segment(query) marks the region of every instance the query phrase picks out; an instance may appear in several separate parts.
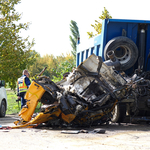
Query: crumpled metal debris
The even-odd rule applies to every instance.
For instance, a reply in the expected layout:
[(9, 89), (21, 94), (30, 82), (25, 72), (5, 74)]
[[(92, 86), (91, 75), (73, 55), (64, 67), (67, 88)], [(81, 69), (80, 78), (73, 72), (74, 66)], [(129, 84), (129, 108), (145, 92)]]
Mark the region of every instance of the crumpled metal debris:
[[(55, 83), (45, 76), (40, 77), (32, 82), (24, 98), (27, 100), (27, 107), (22, 109), (19, 114), (20, 118), (21, 119), (14, 122), (16, 126), (11, 128), (28, 127), (33, 127), (39, 124), (45, 124), (48, 126), (88, 126), (106, 123), (111, 120), (112, 116), (112, 112), (117, 104), (122, 103), (128, 106), (127, 112), (133, 117), (138, 112), (140, 107), (142, 103), (143, 109), (149, 111), (150, 105), (150, 80), (146, 78), (147, 74), (130, 78), (125, 73), (116, 71), (111, 66), (107, 66), (100, 57), (93, 54), (89, 57), (75, 69), (72, 72), (67, 74), (64, 79), (56, 83)], [(43, 104), (40, 111), (36, 117), (32, 118), (32, 117), (36, 107), (39, 102)]]

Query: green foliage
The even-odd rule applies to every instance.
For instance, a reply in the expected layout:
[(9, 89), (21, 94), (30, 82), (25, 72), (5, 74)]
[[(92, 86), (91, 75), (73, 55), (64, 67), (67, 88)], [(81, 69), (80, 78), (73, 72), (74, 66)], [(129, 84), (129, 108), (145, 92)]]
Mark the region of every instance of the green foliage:
[(57, 69), (53, 69), (53, 70), (56, 74), (56, 76), (53, 76), (53, 81), (56, 82), (61, 81), (59, 80), (63, 79), (63, 74), (69, 72), (71, 72), (74, 67), (74, 64), (72, 60), (66, 60), (59, 65), (57, 65)]
[(35, 57), (34, 52), (30, 49), (32, 48), (34, 44), (34, 39), (31, 43), (28, 41), (28, 37), (24, 39), (18, 34), (23, 30), (27, 30), (29, 26), (29, 23), (19, 23), (17, 22), (21, 19), (21, 15), (16, 12), (15, 9), (15, 5), (19, 4), (22, 0), (0, 0), (0, 25), (1, 29), (0, 40), (0, 68), (1, 68), (0, 72), (0, 76), (1, 80), (5, 80), (13, 90), (16, 86), (16, 82), (17, 78), (21, 76), (23, 70), (28, 66), (34, 62)]
[(57, 81), (61, 80), (63, 78), (63, 74), (66, 72), (67, 72), (71, 71), (74, 66), (75, 68), (75, 64), (74, 57), (71, 55), (69, 54), (66, 56), (63, 55), (55, 57), (52, 55), (46, 55), (42, 57), (38, 57), (34, 63), (34, 64), (29, 66), (30, 77), (32, 77), (32, 79), (35, 79), (40, 72), (46, 67), (48, 68), (44, 71), (43, 75), (50, 77), (50, 79), (54, 81), (54, 82)]
[(71, 44), (72, 50), (71, 52), (74, 57), (75, 61), (76, 59), (76, 46), (78, 38), (80, 35), (79, 34), (79, 30), (76, 22), (72, 20), (71, 21), (70, 26), (70, 30), (72, 35), (69, 36)]
[[(91, 25), (94, 29), (96, 32), (96, 33), (94, 36), (93, 32), (87, 32), (87, 33), (89, 37), (90, 38), (91, 38), (97, 35), (101, 33), (102, 27), (102, 23), (100, 21), (96, 20), (95, 19), (95, 23), (93, 26), (91, 23)], [(105, 7), (104, 6), (104, 11), (102, 11), (102, 15), (98, 18), (102, 20), (112, 18), (109, 14), (109, 13)]]
[(62, 78), (63, 80), (63, 74), (67, 72), (71, 72), (73, 68), (74, 68), (76, 64), (75, 65), (74, 57), (71, 55), (64, 56), (62, 55), (63, 56), (58, 56), (57, 59), (57, 63), (55, 68), (53, 68), (53, 75), (54, 73), (52, 80), (55, 82), (57, 82), (61, 80)]
[(56, 67), (57, 60), (56, 59), (53, 55), (46, 55), (42, 57), (37, 57), (36, 61), (31, 65), (28, 67), (28, 69), (30, 73), (30, 78), (35, 79), (40, 72), (46, 67), (47, 67), (47, 68), (42, 75), (49, 76), (51, 79), (53, 75), (54, 75), (52, 71), (52, 69)]

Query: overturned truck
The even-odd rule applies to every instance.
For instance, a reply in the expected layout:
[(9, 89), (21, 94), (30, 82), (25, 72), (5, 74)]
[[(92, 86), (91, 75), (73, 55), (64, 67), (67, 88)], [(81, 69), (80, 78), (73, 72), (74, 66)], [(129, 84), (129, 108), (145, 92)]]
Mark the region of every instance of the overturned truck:
[[(32, 82), (24, 98), (27, 100), (26, 106), (19, 112), (20, 119), (14, 122), (16, 126), (12, 128), (29, 127), (34, 127), (40, 124), (43, 124), (47, 126), (89, 126), (107, 123), (111, 120), (113, 122), (122, 122), (126, 115), (130, 116), (131, 119), (144, 113), (148, 117), (150, 114), (150, 72), (143, 73), (141, 76), (137, 76), (136, 74), (131, 77), (129, 77), (123, 72), (118, 73), (114, 67), (106, 65), (109, 62), (103, 62), (101, 57), (93, 54), (83, 62), (75, 69), (71, 72), (63, 79), (59, 82), (55, 83), (45, 76), (40, 77)], [(42, 104), (40, 112), (35, 116), (33, 116), (35, 110), (38, 103)], [(116, 108), (119, 106), (119, 109)]]

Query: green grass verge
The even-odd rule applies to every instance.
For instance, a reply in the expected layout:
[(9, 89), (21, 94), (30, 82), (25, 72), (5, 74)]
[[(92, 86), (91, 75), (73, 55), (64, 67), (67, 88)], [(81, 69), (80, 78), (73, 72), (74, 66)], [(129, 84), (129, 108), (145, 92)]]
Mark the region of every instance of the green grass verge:
[[(20, 101), (18, 105), (18, 102), (16, 102), (17, 97), (15, 92), (11, 90), (7, 90), (7, 109), (6, 114), (18, 114), (20, 112), (21, 108), (21, 103)], [(35, 110), (35, 113), (40, 112), (40, 107), (41, 103), (38, 103), (38, 104)]]
[(7, 109), (6, 114), (14, 114), (19, 113), (19, 112), (21, 108), (21, 103), (19, 103), (19, 107), (18, 108), (18, 103), (16, 101), (17, 97), (14, 91), (10, 90), (7, 90)]

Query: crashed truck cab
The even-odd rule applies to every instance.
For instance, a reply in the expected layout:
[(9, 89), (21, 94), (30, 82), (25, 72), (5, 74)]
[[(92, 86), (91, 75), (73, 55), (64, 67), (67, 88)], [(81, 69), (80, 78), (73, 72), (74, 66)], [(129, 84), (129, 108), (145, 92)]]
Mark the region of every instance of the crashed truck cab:
[[(56, 83), (50, 80), (49, 77), (43, 76), (38, 79), (34, 80), (27, 91), (25, 98), (27, 100), (26, 107), (23, 107), (19, 114), (20, 120), (14, 122), (16, 126), (12, 128), (28, 127), (32, 127), (39, 124), (44, 123), (50, 126), (88, 126), (95, 125), (108, 122), (112, 116), (111, 113), (115, 106), (118, 100), (115, 94), (118, 91), (113, 92), (112, 88), (116, 89), (115, 87), (121, 86), (126, 84), (126, 81), (119, 75), (114, 72), (112, 68), (104, 64), (101, 58), (93, 54), (85, 61), (70, 73), (67, 77)], [(38, 103), (42, 103), (41, 109), (37, 116), (33, 117), (33, 114)], [(112, 82), (111, 87), (106, 81)]]

